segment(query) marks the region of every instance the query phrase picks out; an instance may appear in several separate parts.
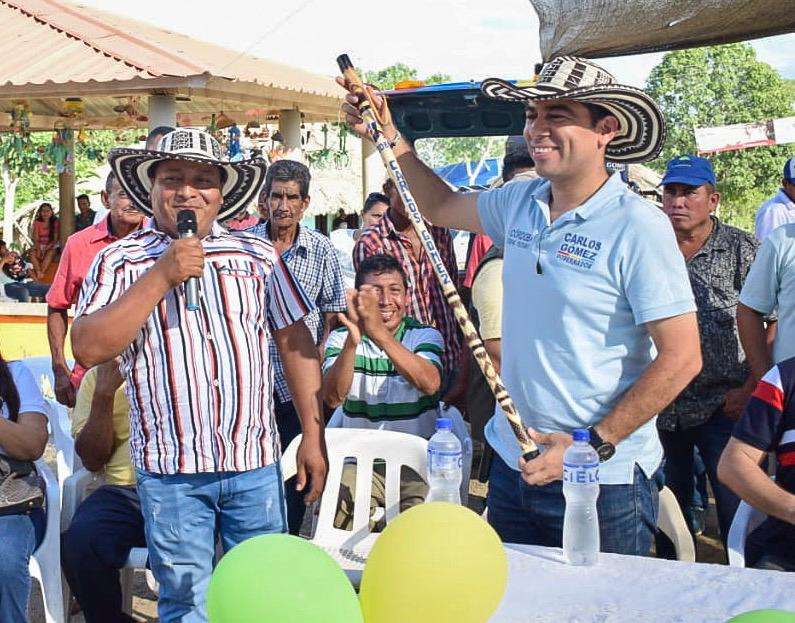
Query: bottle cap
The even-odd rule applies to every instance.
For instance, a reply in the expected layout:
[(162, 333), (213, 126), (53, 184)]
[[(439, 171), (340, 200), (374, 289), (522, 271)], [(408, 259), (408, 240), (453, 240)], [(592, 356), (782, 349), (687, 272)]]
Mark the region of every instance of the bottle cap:
[(452, 419), (447, 417), (439, 417), (436, 421), (436, 426), (437, 430), (452, 430)]
[(590, 434), (588, 430), (580, 428), (581, 429), (574, 429), (572, 436), (575, 442), (581, 441), (582, 442), (590, 442)]

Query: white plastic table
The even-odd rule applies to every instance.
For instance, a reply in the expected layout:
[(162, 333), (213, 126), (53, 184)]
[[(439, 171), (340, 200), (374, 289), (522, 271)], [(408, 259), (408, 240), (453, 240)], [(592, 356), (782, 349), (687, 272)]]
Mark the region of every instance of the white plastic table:
[[(734, 615), (754, 609), (773, 608), (795, 611), (795, 573), (756, 570), (703, 563), (693, 563), (611, 554), (600, 554), (599, 563), (592, 567), (575, 567), (564, 563), (561, 549), (513, 544), (504, 544), (509, 566), (508, 586), (504, 598), (489, 623), (724, 623)], [(328, 550), (341, 565), (354, 585), (358, 587), (366, 558), (378, 535), (369, 535), (341, 552)]]

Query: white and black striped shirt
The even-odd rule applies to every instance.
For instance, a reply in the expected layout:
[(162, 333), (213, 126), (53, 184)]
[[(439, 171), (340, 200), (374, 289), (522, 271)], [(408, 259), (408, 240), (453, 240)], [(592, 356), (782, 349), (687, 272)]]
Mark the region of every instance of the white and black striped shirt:
[[(127, 381), (127, 393), (131, 407), (131, 452), (135, 466), (146, 471), (163, 474), (251, 470), (279, 460), (279, 441), (273, 413), (273, 372), (269, 358), (271, 331), (301, 320), (313, 307), (268, 240), (243, 232), (228, 232), (216, 223), (202, 242), (205, 254), (205, 269), (200, 281), (200, 311), (187, 311), (183, 286), (170, 290), (149, 317), (129, 347), (122, 354), (121, 372)], [(119, 298), (167, 250), (172, 238), (150, 225), (107, 247), (97, 255), (83, 284), (76, 315), (91, 314)]]

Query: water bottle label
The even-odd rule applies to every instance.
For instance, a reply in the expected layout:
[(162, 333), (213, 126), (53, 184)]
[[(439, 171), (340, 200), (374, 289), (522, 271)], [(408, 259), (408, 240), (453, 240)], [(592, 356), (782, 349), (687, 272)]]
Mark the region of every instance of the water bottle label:
[(564, 462), (564, 469), (563, 482), (573, 484), (599, 484), (598, 473), (599, 462), (584, 464), (570, 464)]
[(462, 465), (462, 452), (432, 450), (428, 449), (428, 464), (430, 472), (445, 471), (461, 469)]

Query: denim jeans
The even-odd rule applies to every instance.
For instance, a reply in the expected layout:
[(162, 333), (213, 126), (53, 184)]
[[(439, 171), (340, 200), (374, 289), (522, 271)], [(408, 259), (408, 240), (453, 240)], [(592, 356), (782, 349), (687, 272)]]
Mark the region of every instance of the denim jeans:
[(31, 297), (35, 297), (44, 298), (50, 287), (49, 285), (31, 281), (29, 282), (14, 282), (5, 284), (5, 294), (9, 297), (15, 299), (19, 302), (30, 302)]
[(138, 493), (135, 486), (121, 486), (107, 485), (99, 488), (80, 504), (68, 529), (62, 536), (61, 546), (63, 570), (70, 587), (82, 608), (86, 623), (126, 623), (133, 620), (122, 612), (122, 598), (119, 569), (123, 567), (133, 547), (145, 547), (144, 525)]
[(229, 472), (163, 475), (136, 470), (151, 570), (160, 584), (158, 607), (159, 620), (163, 623), (195, 623), (207, 621), (205, 595), (212, 572), (216, 540), (220, 541), (224, 553), (241, 542), (261, 534), (286, 532), (287, 526), (281, 470), (277, 463), (266, 467), (244, 472)]
[(692, 530), (693, 522), (694, 492), (694, 448), (697, 448), (705, 466), (707, 475), (715, 495), (717, 515), (721, 534), (724, 544), (740, 499), (717, 479), (717, 466), (721, 455), (730, 438), (734, 423), (719, 410), (703, 424), (682, 430), (674, 431), (659, 430), (659, 435), (665, 454), (665, 482), (677, 498), (688, 525)]
[[(562, 548), (562, 535), (565, 506), (561, 480), (541, 486), (532, 486), (525, 483), (519, 472), (510, 468), (496, 452), (491, 467), (487, 500), (488, 520), (503, 542), (530, 544)], [(601, 486), (597, 506), (600, 529), (600, 548), (603, 552), (648, 556), (656, 529), (658, 505), (658, 490), (653, 478), (648, 478), (636, 464), (633, 484)]]
[(44, 510), (36, 509), (29, 513), (0, 516), (0, 623), (25, 623), (27, 619), (27, 607), (31, 586), (31, 579), (29, 573), (29, 560), (43, 538), (46, 525)]

